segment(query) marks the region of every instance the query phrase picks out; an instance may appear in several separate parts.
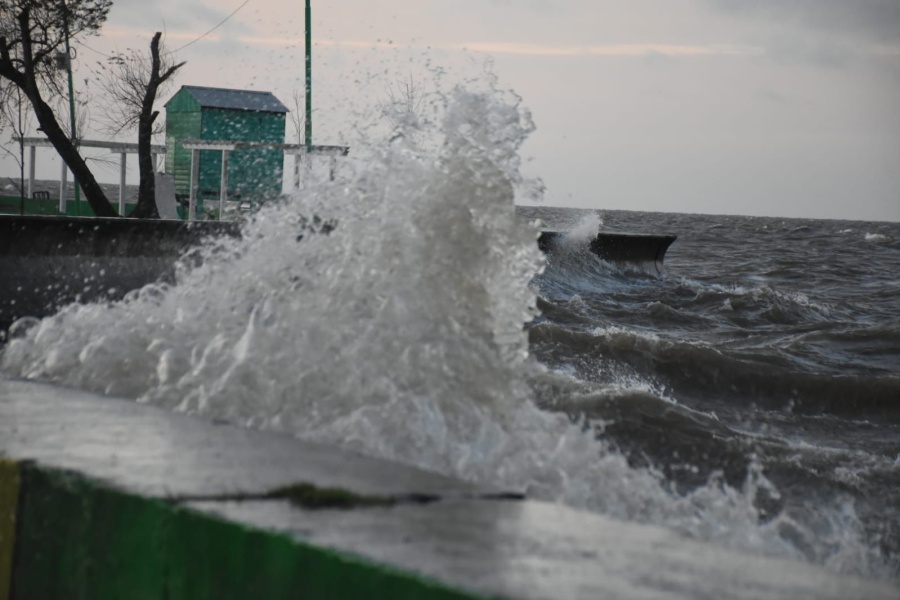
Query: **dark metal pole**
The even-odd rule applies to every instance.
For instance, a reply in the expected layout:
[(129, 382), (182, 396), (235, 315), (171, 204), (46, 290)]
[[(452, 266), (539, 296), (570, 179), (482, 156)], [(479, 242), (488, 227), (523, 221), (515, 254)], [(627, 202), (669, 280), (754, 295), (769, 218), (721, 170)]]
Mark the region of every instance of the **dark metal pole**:
[(306, 69), (305, 82), (306, 104), (305, 127), (305, 142), (307, 154), (307, 160), (312, 147), (312, 85), (311, 34), (311, 0), (306, 0), (305, 11), (305, 21), (306, 25), (305, 38), (305, 47), (306, 51), (305, 55)]
[[(68, 18), (68, 13), (67, 11), (65, 22), (65, 41), (66, 61), (68, 76), (69, 100), (70, 115), (71, 137), (72, 142), (77, 146), (76, 123), (76, 118), (74, 100), (74, 91), (71, 54), (69, 41)], [(75, 199), (76, 215), (80, 216), (80, 192), (77, 178), (73, 173), (73, 180)]]

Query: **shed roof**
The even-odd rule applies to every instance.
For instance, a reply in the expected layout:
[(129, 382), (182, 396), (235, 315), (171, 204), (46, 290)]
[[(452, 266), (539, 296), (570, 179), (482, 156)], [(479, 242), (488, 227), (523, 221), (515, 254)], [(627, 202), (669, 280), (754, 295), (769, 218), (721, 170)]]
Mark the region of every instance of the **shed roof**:
[(262, 112), (285, 113), (290, 112), (271, 92), (218, 88), (197, 86), (182, 86), (181, 90), (187, 91), (204, 108), (214, 108)]

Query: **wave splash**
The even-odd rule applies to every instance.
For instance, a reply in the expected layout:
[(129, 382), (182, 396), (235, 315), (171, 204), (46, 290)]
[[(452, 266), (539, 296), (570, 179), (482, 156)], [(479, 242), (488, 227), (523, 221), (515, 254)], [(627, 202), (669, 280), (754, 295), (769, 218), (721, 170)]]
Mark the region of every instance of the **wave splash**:
[[(624, 457), (596, 438), (588, 425), (537, 407), (531, 385), (543, 368), (529, 359), (525, 324), (538, 312), (531, 280), (543, 265), (534, 230), (515, 217), (514, 203), (529, 185), (520, 175), (518, 149), (534, 126), (516, 97), (492, 90), (481, 94), (458, 89), (446, 96), (443, 122), (427, 144), (415, 142), (422, 135), (395, 135), (390, 144), (372, 144), (371, 158), (341, 180), (314, 182), (299, 196), (263, 209), (244, 225), (241, 239), (217, 239), (181, 262), (176, 286), (150, 285), (113, 304), (72, 304), (11, 340), (2, 357), (2, 370), (17, 376), (45, 380), (259, 428), (286, 432), (471, 479), (524, 489), (532, 496), (640, 521), (666, 525), (687, 534), (751, 551), (805, 558), (851, 572), (873, 572), (871, 552), (859, 541), (847, 509), (822, 515), (841, 539), (834, 545), (815, 531), (802, 531), (782, 515), (763, 523), (753, 501), (760, 487), (770, 486), (761, 473), (753, 472), (742, 491), (714, 481), (689, 493), (675, 493), (656, 470), (630, 467)], [(330, 234), (308, 234), (311, 215), (338, 221)]]

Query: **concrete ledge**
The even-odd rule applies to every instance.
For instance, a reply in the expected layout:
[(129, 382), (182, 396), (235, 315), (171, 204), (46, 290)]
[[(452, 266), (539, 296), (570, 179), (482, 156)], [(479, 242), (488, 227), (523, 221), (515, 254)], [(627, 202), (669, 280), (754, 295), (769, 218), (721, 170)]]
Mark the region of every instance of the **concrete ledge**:
[[(521, 499), (517, 491), (479, 486), (409, 467), (287, 437), (244, 430), (121, 400), (46, 385), (0, 378), (0, 457), (0, 524), (0, 549), (13, 568), (5, 591), (12, 600), (68, 598), (134, 598), (147, 600), (278, 598), (595, 598), (890, 599), (900, 598), (900, 590), (889, 584), (836, 575), (810, 565), (747, 555), (684, 538), (661, 528), (622, 522), (557, 505)], [(283, 492), (298, 482), (305, 491), (300, 498)]]
[(175, 221), (111, 218), (94, 218), (0, 215), (0, 330), (6, 330), (14, 319), (25, 316), (43, 317), (52, 314), (61, 306), (77, 300), (84, 301), (121, 298), (128, 292), (158, 280), (172, 280), (176, 260), (182, 252), (212, 235), (238, 235), (238, 229), (235, 223), (204, 222), (194, 223)]

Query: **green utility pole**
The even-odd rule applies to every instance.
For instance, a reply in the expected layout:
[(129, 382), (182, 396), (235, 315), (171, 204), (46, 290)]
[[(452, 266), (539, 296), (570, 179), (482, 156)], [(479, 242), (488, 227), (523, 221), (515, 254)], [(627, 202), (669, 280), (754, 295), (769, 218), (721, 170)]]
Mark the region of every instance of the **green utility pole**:
[[(68, 13), (65, 20), (65, 42), (66, 62), (68, 77), (69, 99), (70, 116), (71, 138), (73, 144), (77, 144), (75, 107), (74, 102), (74, 90), (71, 55), (69, 39), (68, 18)], [(73, 175), (73, 180), (76, 208), (76, 215), (80, 216), (80, 192), (77, 178)]]
[(311, 34), (311, 0), (306, 0), (305, 11), (305, 21), (306, 25), (305, 38), (305, 57), (306, 65), (305, 84), (306, 106), (305, 133), (305, 141), (308, 161), (312, 146), (312, 85)]

